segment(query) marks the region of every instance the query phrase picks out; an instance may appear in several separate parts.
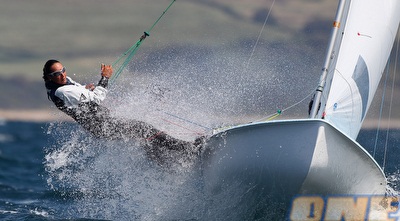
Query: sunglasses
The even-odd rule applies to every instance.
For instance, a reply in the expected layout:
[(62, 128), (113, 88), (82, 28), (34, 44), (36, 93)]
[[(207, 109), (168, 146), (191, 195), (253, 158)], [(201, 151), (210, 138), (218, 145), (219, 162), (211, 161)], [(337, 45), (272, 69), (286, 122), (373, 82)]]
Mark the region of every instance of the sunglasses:
[(63, 74), (64, 72), (65, 74), (66, 69), (64, 66), (61, 70), (52, 72), (53, 73), (48, 74), (48, 76), (53, 77), (57, 77)]

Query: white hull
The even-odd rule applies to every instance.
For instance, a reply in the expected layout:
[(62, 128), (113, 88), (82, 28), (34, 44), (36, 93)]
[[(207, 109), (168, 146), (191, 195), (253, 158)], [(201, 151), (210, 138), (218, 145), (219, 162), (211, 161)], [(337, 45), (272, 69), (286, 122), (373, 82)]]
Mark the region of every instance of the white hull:
[[(383, 172), (372, 157), (358, 144), (325, 121), (316, 119), (288, 121), (279, 121), (244, 125), (230, 129), (212, 136), (207, 143), (206, 148), (202, 155), (202, 166), (206, 193), (211, 197), (209, 214), (217, 213), (223, 216), (241, 217), (230, 209), (236, 208), (238, 212), (247, 214), (245, 218), (262, 216), (278, 208), (287, 210), (294, 196), (301, 194), (318, 194), (323, 195), (342, 194), (385, 195), (386, 179)], [(270, 216), (276, 217), (275, 213)], [(271, 207), (274, 204), (276, 208)]]

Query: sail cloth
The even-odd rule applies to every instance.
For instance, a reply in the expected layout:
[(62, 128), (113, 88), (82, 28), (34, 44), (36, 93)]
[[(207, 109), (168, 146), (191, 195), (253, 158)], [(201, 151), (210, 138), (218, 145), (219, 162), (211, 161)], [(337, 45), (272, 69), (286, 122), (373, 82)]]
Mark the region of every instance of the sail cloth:
[(325, 115), (325, 119), (334, 125), (344, 133), (354, 139), (357, 137), (363, 121), (376, 91), (383, 72), (386, 66), (396, 36), (400, 18), (400, 0), (352, 0), (350, 3), (344, 30), (340, 47), (337, 56), (336, 66), (330, 68), (333, 72), (332, 84), (326, 102)]

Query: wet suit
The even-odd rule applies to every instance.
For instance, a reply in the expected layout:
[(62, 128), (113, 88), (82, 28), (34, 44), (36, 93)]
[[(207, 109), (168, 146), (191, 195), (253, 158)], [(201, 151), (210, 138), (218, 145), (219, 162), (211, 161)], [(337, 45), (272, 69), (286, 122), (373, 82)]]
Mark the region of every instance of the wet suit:
[(108, 81), (107, 77), (102, 77), (97, 86), (92, 91), (68, 77), (66, 85), (60, 85), (50, 81), (45, 83), (49, 99), (62, 111), (71, 117), (85, 129), (90, 132), (95, 136), (99, 138), (112, 139), (133, 139), (140, 141), (141, 145), (145, 146), (146, 152), (150, 157), (155, 158), (158, 162), (163, 163), (163, 157), (167, 151), (173, 151), (182, 153), (186, 155), (191, 155), (196, 154), (202, 143), (202, 139), (197, 139), (194, 143), (180, 140), (169, 135), (144, 122), (131, 120), (118, 119), (111, 116), (109, 110), (100, 104), (106, 97)]

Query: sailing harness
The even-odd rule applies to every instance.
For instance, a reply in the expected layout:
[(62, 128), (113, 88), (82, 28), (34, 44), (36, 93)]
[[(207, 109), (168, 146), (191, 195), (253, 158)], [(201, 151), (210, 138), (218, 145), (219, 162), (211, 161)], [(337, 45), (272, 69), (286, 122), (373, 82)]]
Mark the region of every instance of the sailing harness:
[[(45, 84), (45, 86), (47, 90), (48, 99), (54, 103), (58, 109), (62, 110), (64, 113), (66, 108), (64, 105), (64, 101), (55, 95), (56, 90), (64, 85), (56, 84), (57, 83), (55, 83), (51, 81), (46, 81)], [(65, 85), (70, 85), (74, 85), (73, 84), (67, 77), (67, 82)]]

